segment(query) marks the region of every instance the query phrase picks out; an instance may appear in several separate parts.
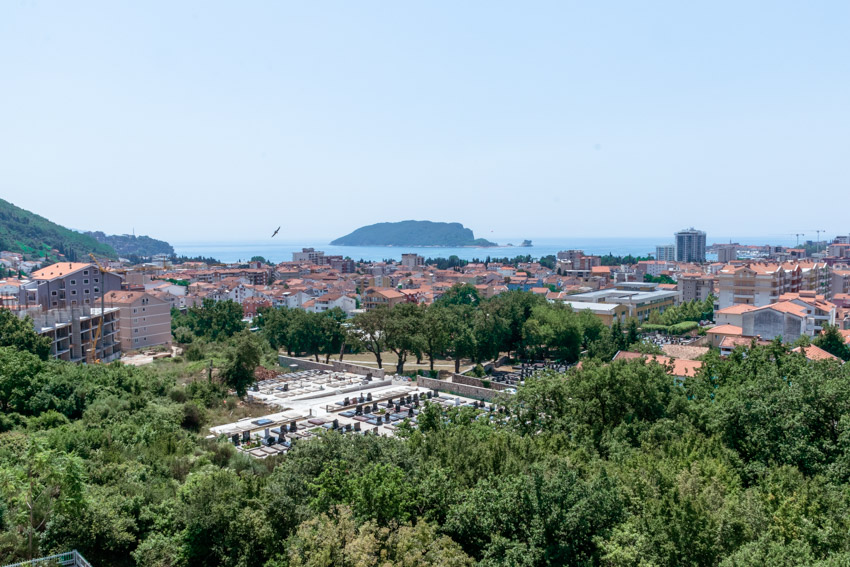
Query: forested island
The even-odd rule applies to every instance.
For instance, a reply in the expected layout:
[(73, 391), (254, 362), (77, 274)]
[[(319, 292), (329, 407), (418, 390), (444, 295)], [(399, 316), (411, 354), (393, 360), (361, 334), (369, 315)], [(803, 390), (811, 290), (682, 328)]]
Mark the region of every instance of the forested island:
[(493, 247), (499, 245), (484, 239), (475, 237), (473, 231), (458, 223), (406, 220), (408, 221), (378, 223), (360, 228), (345, 236), (338, 238), (330, 243), (331, 245), (348, 246), (398, 246), (421, 247)]

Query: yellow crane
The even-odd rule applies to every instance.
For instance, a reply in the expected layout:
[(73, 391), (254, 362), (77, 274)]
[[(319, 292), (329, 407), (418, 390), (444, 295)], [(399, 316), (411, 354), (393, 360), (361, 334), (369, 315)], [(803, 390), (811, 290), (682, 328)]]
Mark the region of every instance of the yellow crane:
[(105, 316), (104, 298), (106, 281), (104, 275), (107, 270), (103, 267), (95, 256), (90, 253), (89, 255), (92, 260), (97, 266), (101, 273), (101, 315), (99, 319), (96, 331), (92, 338), (91, 347), (87, 354), (87, 361), (89, 364), (96, 363), (100, 363), (100, 359), (97, 355), (97, 343), (101, 338), (103, 321)]

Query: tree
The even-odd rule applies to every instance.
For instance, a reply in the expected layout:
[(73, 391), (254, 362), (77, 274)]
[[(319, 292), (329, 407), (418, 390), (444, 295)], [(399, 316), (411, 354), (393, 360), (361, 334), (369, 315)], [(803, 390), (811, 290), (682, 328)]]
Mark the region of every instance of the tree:
[(449, 315), (447, 309), (439, 306), (432, 306), (425, 309), (419, 328), (419, 335), (424, 353), (426, 354), (429, 360), (430, 370), (434, 372), (434, 360), (438, 356), (445, 350), (449, 338), (447, 323), (447, 319)]
[(356, 330), (354, 334), (359, 342), (363, 349), (371, 353), (375, 356), (378, 368), (382, 368), (382, 353), (386, 348), (386, 341), (385, 330), (389, 316), (389, 309), (385, 306), (378, 306), (378, 307), (355, 316), (353, 323)]
[(481, 300), (478, 290), (472, 284), (456, 284), (447, 290), (437, 301), (440, 305), (478, 305)]
[(34, 354), (24, 351), (19, 351), (12, 347), (0, 347), (0, 408), (5, 412), (29, 413), (28, 403), (36, 393), (38, 386), (38, 376), (42, 369), (44, 363)]
[(416, 304), (408, 303), (402, 303), (393, 307), (389, 312), (384, 326), (385, 344), (388, 349), (396, 354), (397, 358), (396, 373), (401, 375), (408, 355), (418, 347), (418, 335), (420, 331), (420, 324), (423, 313), (422, 308)]
[(262, 350), (258, 341), (250, 331), (245, 330), (237, 336), (234, 344), (227, 354), (228, 361), (222, 371), (222, 376), (226, 385), (236, 391), (237, 395), (241, 397), (245, 395), (248, 387), (254, 382), (254, 370), (259, 366), (262, 355)]
[(470, 305), (455, 304), (447, 311), (446, 324), (447, 333), (446, 353), (453, 357), (455, 365), (455, 373), (459, 373), (461, 359), (474, 357), (477, 350), (477, 344), (472, 325), (472, 309)]
[(213, 340), (217, 340), (230, 337), (242, 330), (245, 326), (242, 322), (243, 313), (242, 306), (232, 300), (216, 301), (209, 299), (204, 299), (201, 306), (191, 307), (188, 312), (188, 324), (194, 333), (199, 336), (204, 336)]
[(825, 324), (820, 335), (814, 339), (813, 343), (820, 348), (846, 361), (850, 360), (850, 347), (845, 340), (843, 335), (839, 331), (837, 326)]
[(12, 310), (6, 309), (0, 309), (0, 347), (9, 346), (30, 352), (34, 354), (43, 360), (47, 360), (51, 347), (51, 340), (47, 337), (38, 335), (34, 329), (32, 320), (28, 316), (23, 319), (18, 318)]

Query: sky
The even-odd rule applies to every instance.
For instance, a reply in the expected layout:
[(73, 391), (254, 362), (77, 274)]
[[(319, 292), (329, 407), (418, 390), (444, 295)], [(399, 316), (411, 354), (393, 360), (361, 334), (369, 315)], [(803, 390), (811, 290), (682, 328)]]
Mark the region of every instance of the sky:
[(633, 2), (368, 1), (278, 2), (28, 1), (0, 2), (0, 197), (70, 228), (147, 235), (171, 241), (265, 240), (278, 225), (285, 240), (336, 238), (369, 223), (412, 219), (460, 222), (487, 239), (669, 235), (690, 225), (716, 235), (776, 236), (850, 233), (847, 210), (850, 167), (850, 2)]

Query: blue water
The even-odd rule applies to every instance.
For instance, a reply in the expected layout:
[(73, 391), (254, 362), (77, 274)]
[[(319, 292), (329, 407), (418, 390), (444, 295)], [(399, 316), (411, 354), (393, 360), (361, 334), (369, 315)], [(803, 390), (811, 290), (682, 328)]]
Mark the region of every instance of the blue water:
[[(413, 247), (332, 246), (319, 240), (307, 241), (293, 241), (275, 240), (247, 242), (243, 241), (217, 242), (180, 242), (172, 243), (178, 255), (212, 257), (224, 262), (248, 261), (252, 256), (262, 256), (275, 263), (291, 261), (293, 252), (309, 247), (324, 251), (326, 255), (348, 256), (354, 260), (380, 261), (385, 259), (400, 260), (402, 253), (414, 252), (428, 258), (456, 256), (468, 260), (477, 258), (483, 260), (487, 257), (513, 257), (519, 255), (530, 255), (535, 258), (551, 255), (563, 250), (578, 249), (589, 255), (601, 255), (605, 254), (643, 256), (655, 253), (655, 245), (673, 243), (672, 237), (643, 238), (564, 238), (532, 239), (533, 247), (505, 246), (491, 248)], [(742, 244), (770, 244), (791, 246), (795, 244), (794, 239), (779, 236), (770, 238), (748, 237), (709, 237), (708, 244), (733, 241)], [(518, 245), (522, 239), (508, 240)]]

